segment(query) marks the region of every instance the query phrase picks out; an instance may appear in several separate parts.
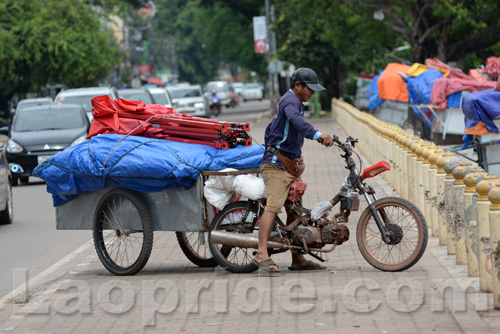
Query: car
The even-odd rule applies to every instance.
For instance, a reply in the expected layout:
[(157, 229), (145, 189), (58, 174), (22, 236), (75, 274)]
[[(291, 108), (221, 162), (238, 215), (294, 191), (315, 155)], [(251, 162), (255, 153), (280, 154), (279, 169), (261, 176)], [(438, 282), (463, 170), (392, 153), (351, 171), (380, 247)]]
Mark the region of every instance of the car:
[(263, 98), (262, 85), (261, 85), (257, 83), (248, 83), (250, 84), (245, 84), (242, 93), (242, 98), (245, 103), (248, 100), (257, 100), (261, 101)]
[(174, 86), (166, 87), (172, 99), (172, 101), (177, 112), (184, 113), (199, 117), (210, 117), (211, 115), (210, 111), (207, 105), (207, 102), (204, 96), (202, 89), (200, 85), (192, 85), (188, 86)]
[(242, 82), (233, 82), (231, 85), (231, 86), (235, 93), (236, 93), (240, 96), (242, 95), (243, 87), (244, 87), (244, 83)]
[(166, 89), (158, 87), (159, 88), (148, 88), (149, 93), (152, 95), (155, 104), (158, 104), (163, 105), (167, 107), (173, 107), (172, 101), (170, 96)]
[(114, 100), (118, 98), (117, 90), (113, 87), (87, 87), (85, 88), (81, 88), (62, 90), (57, 94), (54, 100), (54, 104), (76, 104), (81, 105), (86, 113), (89, 120), (92, 120), (92, 108), (91, 99), (97, 96), (107, 95)]
[(41, 98), (36, 98), (24, 99), (19, 101), (15, 110), (12, 116), (19, 110), (20, 110), (36, 106), (52, 104), (53, 103), (52, 98), (48, 97), (43, 97)]
[(134, 88), (128, 88), (126, 89), (120, 89), (118, 90), (118, 94), (119, 98), (136, 101), (140, 101), (146, 104), (154, 104), (156, 103), (153, 98), (149, 91), (145, 90), (146, 89)]
[(13, 197), (12, 194), (12, 179), (11, 174), (5, 152), (5, 146), (3, 142), (0, 142), (0, 224), (10, 224), (13, 222), (14, 218)]
[(217, 94), (221, 100), (221, 104), (227, 106), (225, 107), (229, 108), (231, 100), (230, 97), (229, 83), (226, 81), (210, 81), (212, 82), (208, 82), (205, 88), (205, 90), (208, 99), (210, 97), (213, 92), (217, 93)]
[(7, 144), (7, 158), (12, 175), (12, 185), (16, 186), (18, 182), (27, 183), (35, 167), (54, 155), (69, 147), (85, 141), (90, 127), (90, 122), (82, 106), (75, 104), (53, 104), (44, 106), (33, 107), (16, 112), (11, 127), (0, 128), (0, 134), (5, 134), (9, 136)]

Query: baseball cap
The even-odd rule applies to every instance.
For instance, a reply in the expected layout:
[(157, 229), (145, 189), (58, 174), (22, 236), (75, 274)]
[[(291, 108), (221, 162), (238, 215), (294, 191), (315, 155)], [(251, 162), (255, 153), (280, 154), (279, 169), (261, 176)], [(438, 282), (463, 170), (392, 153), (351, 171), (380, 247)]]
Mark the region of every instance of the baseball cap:
[(292, 84), (298, 81), (305, 84), (306, 85), (311, 89), (314, 91), (323, 91), (326, 89), (321, 85), (319, 84), (319, 80), (317, 75), (315, 71), (309, 68), (306, 68), (302, 67), (294, 71), (291, 78)]

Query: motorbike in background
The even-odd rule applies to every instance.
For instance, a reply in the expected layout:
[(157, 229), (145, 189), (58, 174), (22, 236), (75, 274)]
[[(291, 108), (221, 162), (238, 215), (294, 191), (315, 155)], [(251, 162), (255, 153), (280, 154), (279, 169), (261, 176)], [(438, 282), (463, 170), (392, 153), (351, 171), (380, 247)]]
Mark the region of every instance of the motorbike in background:
[(216, 92), (213, 92), (211, 96), (210, 97), (210, 101), (209, 106), (211, 111), (214, 116), (218, 116), (221, 112), (222, 106), (220, 97), (218, 96)]

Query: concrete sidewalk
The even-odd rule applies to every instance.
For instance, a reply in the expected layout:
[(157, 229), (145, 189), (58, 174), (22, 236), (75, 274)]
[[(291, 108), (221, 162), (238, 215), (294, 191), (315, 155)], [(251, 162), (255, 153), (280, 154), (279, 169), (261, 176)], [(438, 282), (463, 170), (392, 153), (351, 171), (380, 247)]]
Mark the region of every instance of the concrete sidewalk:
[[(357, 219), (366, 205), (362, 198), (360, 210), (352, 214), (348, 224), (351, 234), (350, 240), (327, 255), (328, 270), (309, 272), (289, 271), (290, 255), (286, 253), (273, 256), (274, 260), (282, 269), (282, 273), (270, 275), (261, 271), (249, 274), (231, 274), (219, 268), (197, 268), (183, 255), (172, 232), (155, 232), (153, 252), (147, 265), (139, 274), (129, 277), (119, 277), (110, 275), (99, 261), (91, 241), (57, 278), (30, 286), (31, 297), (27, 303), (9, 301), (0, 306), (0, 333), (196, 333), (292, 333), (301, 332), (324, 333), (460, 333), (500, 333), (500, 312), (492, 310), (492, 296), (478, 292), (478, 281), (467, 277), (467, 267), (454, 265), (455, 257), (446, 255), (446, 247), (438, 245), (438, 239), (430, 236), (428, 247), (422, 259), (415, 266), (404, 272), (394, 273), (382, 272), (372, 267), (363, 259), (356, 244), (355, 235)], [(338, 150), (324, 147), (315, 142), (307, 140), (303, 151), (306, 163), (306, 170), (303, 179), (308, 185), (303, 205), (311, 207), (319, 201), (330, 200), (339, 189), (347, 173)], [(336, 134), (341, 138), (347, 137), (341, 127), (329, 118), (310, 120), (320, 131)], [(369, 180), (381, 197), (396, 195), (381, 176)], [(257, 142), (262, 143), (267, 120), (251, 124), (251, 134)], [(369, 166), (365, 159), (362, 166)]]

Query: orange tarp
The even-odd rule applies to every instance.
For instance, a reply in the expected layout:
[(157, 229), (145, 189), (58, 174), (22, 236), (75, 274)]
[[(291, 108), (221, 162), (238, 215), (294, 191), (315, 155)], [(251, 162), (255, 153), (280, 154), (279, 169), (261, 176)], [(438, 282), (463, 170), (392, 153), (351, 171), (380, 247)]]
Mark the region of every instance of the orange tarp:
[(403, 64), (395, 63), (388, 64), (383, 73), (378, 80), (378, 85), (379, 95), (380, 99), (398, 101), (409, 103), (408, 95), (407, 86), (402, 77), (402, 76), (397, 73), (406, 74), (411, 67)]

